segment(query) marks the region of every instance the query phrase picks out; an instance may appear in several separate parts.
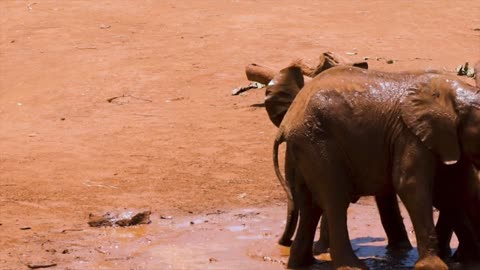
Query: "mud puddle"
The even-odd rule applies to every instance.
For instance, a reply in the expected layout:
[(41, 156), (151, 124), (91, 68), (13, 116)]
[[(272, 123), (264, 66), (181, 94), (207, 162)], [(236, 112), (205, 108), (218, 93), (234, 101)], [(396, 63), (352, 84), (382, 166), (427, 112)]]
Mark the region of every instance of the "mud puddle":
[[(284, 226), (285, 206), (275, 206), (266, 208), (229, 210), (181, 217), (160, 216), (154, 213), (151, 217), (152, 224), (129, 227), (109, 227), (95, 228), (85, 227), (81, 230), (58, 234), (44, 235), (42, 239), (48, 238), (49, 242), (43, 242), (41, 248), (44, 255), (39, 258), (43, 261), (54, 262), (58, 266), (48, 269), (268, 269), (285, 269), (289, 250), (276, 244)], [(417, 251), (413, 250), (401, 257), (390, 256), (385, 249), (387, 243), (381, 226), (376, 208), (370, 199), (363, 199), (349, 208), (349, 227), (351, 243), (357, 255), (364, 260), (371, 269), (411, 269), (417, 258)], [(322, 261), (311, 269), (331, 269), (328, 253), (316, 257)], [(413, 244), (415, 245), (415, 239), (410, 221), (406, 217), (405, 224)]]

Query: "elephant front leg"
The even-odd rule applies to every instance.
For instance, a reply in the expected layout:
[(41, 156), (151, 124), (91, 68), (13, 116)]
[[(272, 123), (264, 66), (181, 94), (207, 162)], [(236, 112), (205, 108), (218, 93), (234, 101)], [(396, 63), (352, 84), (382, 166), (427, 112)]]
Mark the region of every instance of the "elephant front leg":
[(432, 205), (432, 189), (430, 184), (424, 182), (430, 179), (425, 178), (425, 174), (420, 177), (414, 174), (409, 176), (404, 176), (399, 179), (398, 193), (406, 208), (410, 216), (415, 232), (417, 240), (417, 246), (419, 254), (419, 259), (415, 265), (415, 270), (447, 270), (448, 268), (446, 264), (438, 257), (438, 243), (433, 220)]
[(432, 208), (431, 195), (423, 189), (419, 188), (405, 188), (399, 190), (399, 194), (406, 207), (412, 221), (417, 239), (417, 246), (419, 255), (419, 259), (415, 265), (415, 270), (447, 270), (448, 268), (446, 264), (438, 257), (438, 243), (433, 220)]

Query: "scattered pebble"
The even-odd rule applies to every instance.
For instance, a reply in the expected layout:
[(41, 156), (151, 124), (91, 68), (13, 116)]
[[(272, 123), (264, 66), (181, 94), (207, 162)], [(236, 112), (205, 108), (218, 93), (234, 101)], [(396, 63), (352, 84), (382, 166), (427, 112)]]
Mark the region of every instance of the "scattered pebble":
[(475, 71), (474, 68), (470, 67), (468, 62), (467, 61), (464, 65), (460, 65), (455, 69), (457, 73), (457, 75), (462, 76), (472, 77), (472, 79), (475, 75)]
[(151, 224), (150, 216), (151, 212), (149, 211), (145, 211), (135, 214), (131, 213), (113, 214), (108, 212), (102, 216), (99, 216), (92, 214), (89, 215), (89, 220), (88, 224), (92, 227), (118, 226), (124, 227), (127, 226), (132, 226), (142, 224)]
[(28, 264), (27, 267), (31, 269), (36, 269), (45, 268), (54, 267), (58, 265), (55, 263), (51, 263), (53, 264)]

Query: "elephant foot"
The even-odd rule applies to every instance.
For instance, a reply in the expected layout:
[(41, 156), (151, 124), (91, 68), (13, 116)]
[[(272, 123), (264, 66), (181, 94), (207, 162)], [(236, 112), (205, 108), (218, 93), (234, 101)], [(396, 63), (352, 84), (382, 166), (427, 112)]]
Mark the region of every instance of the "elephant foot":
[(388, 249), (391, 251), (407, 251), (412, 249), (413, 248), (409, 240), (404, 240), (400, 241), (394, 241), (388, 243), (387, 248)]
[(444, 260), (449, 259), (452, 255), (451, 248), (449, 247), (444, 247), (439, 249), (439, 257), (443, 259)]
[(293, 241), (290, 239), (285, 239), (281, 238), (278, 242), (278, 244), (282, 246), (289, 247), (292, 245)]
[(297, 258), (291, 254), (288, 261), (287, 266), (288, 269), (300, 269), (308, 267), (316, 263), (317, 261), (313, 256), (305, 258)]
[(465, 249), (458, 248), (456, 252), (452, 255), (451, 259), (455, 262), (466, 263), (479, 263), (480, 261), (480, 255), (478, 251), (473, 251), (471, 250), (469, 251)]
[(430, 255), (416, 262), (415, 266), (415, 270), (448, 270), (448, 266), (437, 256), (433, 255)]
[(320, 241), (318, 241), (314, 243), (313, 250), (313, 254), (315, 255), (324, 254), (322, 253), (327, 253), (329, 252), (329, 248), (328, 244), (326, 244)]

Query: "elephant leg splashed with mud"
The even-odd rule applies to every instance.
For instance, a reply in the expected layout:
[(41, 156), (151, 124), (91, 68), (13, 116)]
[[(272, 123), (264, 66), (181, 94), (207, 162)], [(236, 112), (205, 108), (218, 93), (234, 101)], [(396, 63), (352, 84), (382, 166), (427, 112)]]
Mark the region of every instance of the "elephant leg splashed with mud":
[[(285, 80), (274, 83), (271, 87), (298, 87), (298, 93), (281, 122), (274, 146), (274, 162), (275, 170), (290, 199), (289, 208), (300, 212), (299, 227), (291, 248), (288, 268), (297, 268), (310, 265), (315, 261), (312, 251), (313, 238), (320, 215), (325, 215), (328, 219), (331, 256), (335, 269), (366, 269), (365, 265), (356, 257), (350, 245), (346, 223), (346, 210), (351, 201), (361, 196), (391, 194), (398, 194), (406, 207), (415, 229), (418, 245), (419, 259), (415, 265), (415, 269), (448, 269), (445, 263), (438, 257), (439, 249), (436, 230), (433, 223), (432, 206), (436, 204), (441, 214), (439, 233), (454, 230), (459, 237), (462, 256), (478, 256), (478, 231), (480, 224), (478, 217), (478, 180), (474, 167), (480, 167), (480, 99), (479, 90), (452, 77), (433, 72), (386, 73), (350, 67), (336, 67), (323, 72), (304, 86), (299, 67), (291, 66), (281, 71)], [(278, 146), (286, 141), (285, 179), (281, 173), (278, 166)], [(443, 197), (442, 190), (447, 190), (460, 196)], [(442, 218), (442, 214), (456, 219)], [(369, 153), (369, 159), (365, 159), (364, 153)]]

